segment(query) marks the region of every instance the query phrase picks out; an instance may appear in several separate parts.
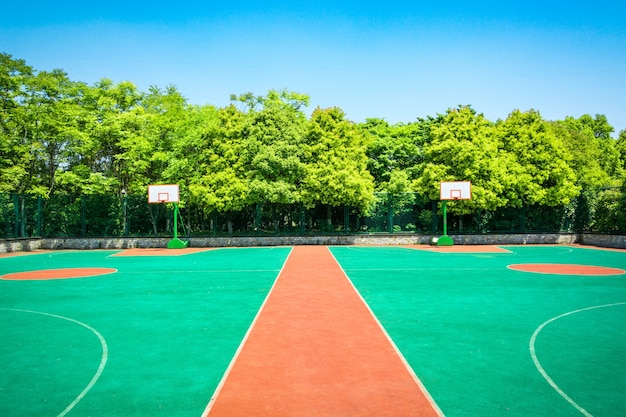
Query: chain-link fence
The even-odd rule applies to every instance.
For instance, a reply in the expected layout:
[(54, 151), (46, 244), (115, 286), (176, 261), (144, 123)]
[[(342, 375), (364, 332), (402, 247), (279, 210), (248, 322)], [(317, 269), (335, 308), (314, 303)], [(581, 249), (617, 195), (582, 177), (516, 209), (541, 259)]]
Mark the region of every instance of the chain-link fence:
[[(237, 212), (208, 212), (192, 204), (180, 204), (179, 234), (186, 236), (238, 236), (395, 233), (437, 234), (441, 232), (443, 222), (440, 202), (428, 200), (413, 192), (396, 195), (377, 193), (373, 207), (365, 215), (345, 206), (322, 205), (307, 209), (303, 204), (283, 204), (261, 203), (248, 206)], [(149, 204), (145, 195), (55, 195), (49, 198), (26, 195), (0, 195), (0, 238), (68, 236), (168, 236), (172, 234), (173, 212), (170, 204)], [(620, 188), (604, 188), (584, 191), (575, 201), (564, 207), (530, 206), (518, 208), (503, 208), (493, 211), (477, 211), (471, 214), (455, 215), (453, 210), (448, 210), (447, 223), (449, 233), (504, 233), (571, 232), (626, 233), (626, 197)]]

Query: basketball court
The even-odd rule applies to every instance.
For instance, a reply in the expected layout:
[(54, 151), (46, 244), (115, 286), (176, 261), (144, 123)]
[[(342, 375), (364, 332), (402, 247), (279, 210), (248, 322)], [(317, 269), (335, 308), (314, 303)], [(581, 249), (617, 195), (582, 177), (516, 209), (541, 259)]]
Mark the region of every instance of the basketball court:
[(387, 247), (338, 246), (195, 249), (59, 251), (0, 257), (0, 367), (0, 415), (9, 417), (30, 415), (75, 416), (429, 416), (624, 416), (626, 353), (626, 251), (570, 246), (456, 246), (446, 247), (429, 246)]

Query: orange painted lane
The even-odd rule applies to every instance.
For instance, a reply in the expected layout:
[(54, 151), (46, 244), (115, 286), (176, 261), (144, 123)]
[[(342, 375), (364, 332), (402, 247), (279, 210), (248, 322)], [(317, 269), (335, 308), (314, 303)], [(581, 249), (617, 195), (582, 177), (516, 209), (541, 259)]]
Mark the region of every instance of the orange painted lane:
[(212, 417), (255, 416), (341, 417), (436, 416), (440, 414), (413, 374), (404, 362), (327, 248), (322, 246), (308, 247), (301, 246), (293, 249), (265, 304), (216, 396), (208, 405), (205, 415)]

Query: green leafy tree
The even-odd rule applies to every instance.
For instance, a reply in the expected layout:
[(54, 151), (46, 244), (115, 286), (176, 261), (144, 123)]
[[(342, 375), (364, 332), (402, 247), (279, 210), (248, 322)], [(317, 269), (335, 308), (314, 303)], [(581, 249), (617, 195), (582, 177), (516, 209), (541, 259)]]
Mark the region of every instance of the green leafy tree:
[[(165, 181), (172, 182), (184, 186), (183, 195), (186, 191), (186, 172), (169, 169), (171, 162), (171, 152), (175, 142), (183, 140), (188, 136), (198, 134), (198, 110), (188, 106), (185, 99), (174, 86), (169, 86), (164, 90), (152, 86), (147, 94), (139, 94), (133, 97), (136, 92), (131, 87), (126, 91), (133, 98), (137, 98), (136, 105), (120, 113), (116, 117), (119, 129), (118, 149), (115, 159), (122, 178), (132, 191), (145, 193), (147, 185), (161, 183)], [(185, 155), (186, 159), (193, 155)]]
[(614, 183), (619, 177), (623, 168), (621, 166), (621, 159), (617, 143), (610, 135), (613, 130), (604, 116), (598, 114), (594, 120), (588, 114), (576, 119), (568, 116), (565, 120), (553, 123), (554, 132), (563, 142), (568, 152), (571, 156), (570, 164), (576, 175), (576, 184), (585, 189), (606, 186)]
[(22, 130), (25, 143), (30, 149), (32, 156), (28, 169), (28, 175), (23, 178), (20, 192), (48, 196), (54, 192), (56, 175), (66, 169), (72, 156), (75, 152), (74, 145), (84, 133), (80, 129), (79, 121), (81, 110), (75, 100), (79, 84), (70, 81), (66, 74), (60, 70), (55, 70), (51, 72), (40, 72), (28, 79), (24, 87), (24, 96), (22, 104)]
[(370, 138), (356, 125), (346, 119), (343, 111), (337, 107), (328, 109), (317, 108), (312, 115), (306, 137), (306, 174), (303, 185), (303, 201), (307, 207), (312, 207), (318, 204), (330, 206), (350, 206), (362, 212), (367, 212), (373, 200), (374, 185), (372, 176), (367, 169), (367, 156), (366, 151)]
[(286, 91), (270, 91), (266, 97), (256, 99), (263, 107), (259, 110), (253, 109), (246, 115), (243, 134), (242, 161), (249, 176), (250, 198), (251, 203), (265, 202), (283, 204), (292, 204), (300, 201), (300, 185), (304, 175), (304, 165), (302, 161), (303, 151), (302, 146), (307, 120), (301, 108), (308, 104), (308, 96)]
[(130, 193), (145, 193), (146, 179), (141, 175), (135, 175), (145, 167), (144, 162), (138, 161), (138, 157), (149, 152), (149, 145), (143, 143), (143, 135), (148, 124), (148, 117), (142, 105), (142, 95), (134, 84), (130, 82), (122, 82), (116, 85), (110, 79), (104, 79), (95, 84), (96, 92), (94, 106), (95, 117), (90, 134), (94, 140), (92, 144), (94, 154), (89, 156), (94, 162), (96, 172), (102, 172), (105, 176), (116, 180), (118, 191), (125, 190)]
[(622, 174), (626, 173), (626, 129), (625, 129), (621, 131), (620, 132), (618, 139), (616, 143), (616, 148), (620, 156), (622, 172)]
[(578, 195), (579, 189), (576, 185), (576, 176), (570, 165), (570, 159), (563, 143), (556, 135), (550, 124), (542, 118), (539, 112), (532, 110), (525, 112), (515, 110), (508, 116), (506, 120), (498, 124), (499, 134), (502, 141), (502, 148), (510, 157), (507, 162), (512, 181), (507, 186), (510, 206), (517, 207), (533, 205), (555, 206), (568, 204), (572, 198)]
[(242, 164), (241, 156), (243, 143), (242, 138), (242, 132), (245, 114), (238, 110), (234, 105), (217, 110), (207, 107), (200, 113), (204, 115), (204, 130), (200, 136), (193, 134), (180, 138), (179, 142), (174, 145), (177, 164), (177, 171), (186, 172), (191, 178), (189, 188), (191, 201), (197, 203), (209, 213), (214, 211), (222, 213), (240, 210), (249, 203), (249, 182)]
[(403, 172), (409, 181), (416, 179), (419, 173), (419, 167), (423, 161), (423, 135), (419, 123), (391, 125), (382, 119), (368, 119), (361, 126), (372, 138), (367, 150), (368, 158), (368, 169), (374, 178), (376, 191), (386, 191), (394, 173)]
[(116, 180), (97, 168), (95, 155), (99, 148), (99, 144), (93, 133), (94, 127), (98, 121), (94, 105), (98, 91), (95, 87), (89, 86), (83, 83), (73, 83), (72, 93), (65, 100), (65, 106), (69, 109), (68, 113), (75, 124), (75, 130), (67, 146), (63, 163), (56, 172), (55, 179), (55, 188), (58, 192), (76, 195), (88, 194), (100, 194), (109, 192), (115, 189)]
[(26, 228), (25, 202), (29, 195), (44, 196), (46, 206), (48, 199), (56, 190), (61, 173), (67, 171), (77, 152), (76, 145), (85, 134), (81, 129), (81, 119), (83, 110), (76, 100), (85, 85), (81, 83), (72, 82), (62, 70), (36, 72), (27, 67), (21, 62), (12, 60), (3, 54), (3, 83), (6, 87), (3, 93), (3, 111), (7, 116), (7, 122), (2, 122), (3, 141), (8, 151), (2, 159), (6, 162), (0, 164), (12, 163), (12, 167), (2, 173), (14, 176), (17, 181), (7, 187), (19, 195), (20, 234), (25, 236)]
[(449, 109), (446, 114), (428, 121), (427, 141), (424, 146), (425, 163), (420, 176), (413, 183), (414, 189), (432, 200), (439, 200), (439, 184), (443, 181), (472, 181), (472, 199), (468, 201), (449, 203), (450, 211), (462, 214), (470, 213), (478, 209), (491, 210), (507, 205), (511, 197), (509, 191), (514, 180), (508, 170), (509, 158), (500, 151), (501, 144), (494, 125), (483, 116), (468, 106), (461, 106), (455, 109)]
[(28, 190), (28, 178), (33, 157), (31, 151), (29, 140), (29, 125), (27, 121), (27, 112), (23, 105), (26, 94), (25, 87), (33, 75), (33, 69), (22, 60), (13, 59), (10, 54), (0, 53), (0, 193), (24, 192)]
[(167, 154), (167, 164), (164, 168), (162, 175), (165, 182), (179, 184), (181, 188), (181, 198), (188, 194), (190, 184), (196, 182), (202, 175), (206, 174), (203, 156), (208, 143), (214, 143), (206, 138), (210, 131), (214, 137), (219, 125), (218, 109), (210, 105), (204, 106), (185, 106), (184, 111), (177, 110), (164, 115), (164, 121), (159, 117), (157, 121), (159, 135), (163, 137), (165, 142), (169, 143)]

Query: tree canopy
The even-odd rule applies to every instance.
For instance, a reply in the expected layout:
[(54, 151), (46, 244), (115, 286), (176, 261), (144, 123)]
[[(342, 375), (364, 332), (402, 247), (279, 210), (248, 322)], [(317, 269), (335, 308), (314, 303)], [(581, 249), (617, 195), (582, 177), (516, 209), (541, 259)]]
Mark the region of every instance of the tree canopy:
[(604, 115), (572, 117), (554, 121), (545, 120), (537, 110), (513, 110), (505, 120), (491, 121), (468, 105), (456, 106), (441, 114), (394, 125), (373, 116), (360, 125), (348, 120), (341, 107), (317, 108), (308, 114), (309, 96), (288, 90), (271, 90), (261, 97), (250, 93), (231, 96), (231, 104), (224, 107), (190, 105), (175, 86), (151, 87), (145, 93), (129, 81), (117, 83), (105, 78), (93, 85), (71, 80), (63, 70), (39, 71), (7, 54), (0, 54), (0, 193), (31, 194), (48, 197), (55, 193), (89, 194), (122, 192), (144, 194), (148, 183), (178, 183), (184, 202), (194, 202), (208, 212), (227, 212), (240, 210), (248, 205), (263, 203), (334, 207), (347, 206), (364, 213), (371, 207), (376, 191), (396, 195), (413, 191), (426, 199), (438, 200), (438, 182), (455, 180), (472, 181), (473, 199), (450, 205), (459, 214), (509, 207), (566, 205), (584, 189), (623, 185), (626, 166), (626, 133), (622, 131), (617, 139), (610, 137), (614, 130)]

